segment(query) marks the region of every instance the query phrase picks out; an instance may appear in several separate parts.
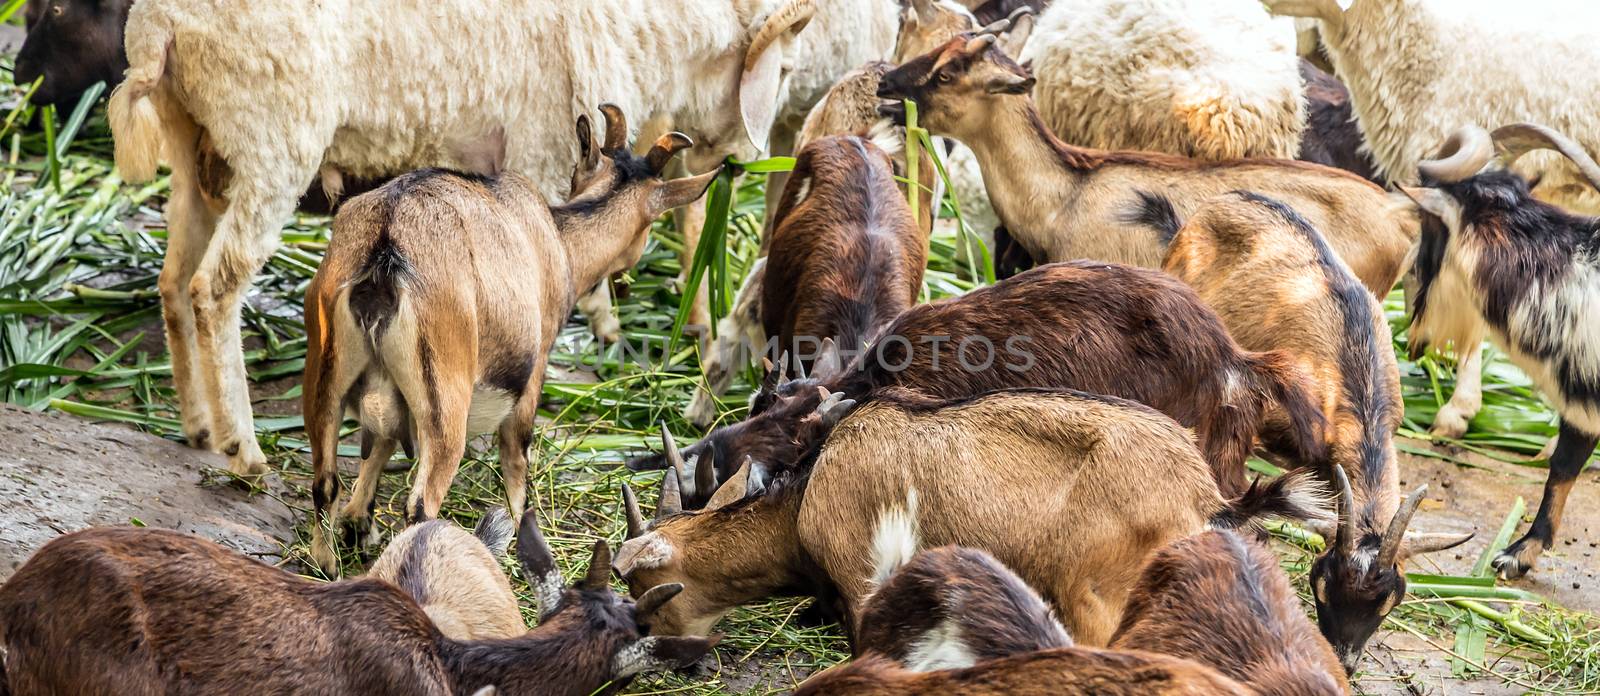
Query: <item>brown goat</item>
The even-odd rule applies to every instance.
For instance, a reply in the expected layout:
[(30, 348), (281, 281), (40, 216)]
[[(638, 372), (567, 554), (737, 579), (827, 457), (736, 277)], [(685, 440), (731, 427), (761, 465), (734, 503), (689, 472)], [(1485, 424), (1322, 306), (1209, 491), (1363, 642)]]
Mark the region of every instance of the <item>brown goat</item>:
[(944, 696), (952, 693), (967, 696), (1215, 696), (1222, 694), (1247, 696), (1253, 692), (1211, 669), (1190, 661), (1156, 654), (1076, 648), (1062, 648), (987, 661), (971, 668), (920, 673), (905, 669), (884, 656), (871, 656), (836, 666), (808, 679), (795, 691), (793, 696)]
[(1346, 675), (1332, 649), (1305, 617), (1301, 603), (1276, 559), (1265, 547), (1226, 530), (1213, 530), (1176, 541), (1153, 555), (1132, 594), (1111, 646), (1115, 649), (1147, 651), (1188, 659), (1214, 668), (1233, 679), (1264, 694), (1288, 696), (1321, 696), (1349, 693)]
[[(912, 307), (884, 329), (873, 348), (824, 385), (851, 398), (867, 400), (875, 390), (896, 386), (939, 398), (967, 397), (993, 390), (1022, 387), (1068, 388), (1125, 398), (1151, 406), (1194, 430), (1201, 449), (1228, 497), (1241, 493), (1238, 477), (1222, 475), (1243, 468), (1269, 405), (1275, 403), (1291, 414), (1299, 450), (1308, 461), (1322, 459), (1321, 415), (1303, 387), (1304, 377), (1285, 353), (1244, 353), (1191, 288), (1162, 272), (1114, 264), (1071, 262), (1043, 266), (959, 297)], [(684, 452), (716, 461), (718, 482), (727, 478), (747, 454), (771, 468), (786, 468), (821, 441), (825, 428), (801, 437), (800, 422), (817, 409), (819, 394), (804, 381), (778, 386), (767, 407), (746, 421), (717, 429)], [(632, 461), (634, 469), (660, 468), (665, 463), (657, 456)]]
[[(562, 593), (536, 629), (511, 639), (464, 641), (443, 636), (411, 597), (388, 582), (367, 578), (328, 583), (311, 582), (193, 536), (156, 529), (98, 528), (62, 536), (43, 546), (0, 590), (0, 642), (7, 654), (5, 675), (11, 696), (66, 693), (83, 694), (253, 693), (462, 694), (493, 685), (504, 694), (587, 694), (616, 691), (640, 671), (682, 666), (698, 660), (715, 642), (701, 638), (642, 637), (652, 615), (678, 588), (657, 588), (635, 603), (615, 595), (608, 586), (610, 552), (598, 541), (586, 579)], [(523, 516), (518, 551), (530, 578), (560, 577), (537, 527), (536, 514)]]
[(498, 559), (504, 554), (512, 538), (513, 524), (504, 509), (497, 507), (487, 511), (472, 534), (446, 520), (433, 520), (410, 526), (391, 540), (366, 575), (394, 584), (413, 598), (443, 635), (454, 640), (478, 640), (515, 637), (527, 632), (516, 598)]
[[(1409, 555), (1451, 547), (1467, 540), (1461, 536), (1402, 539), (1413, 506), (1402, 506), (1398, 484), (1398, 462), (1393, 440), (1405, 412), (1390, 331), (1380, 304), (1359, 282), (1309, 222), (1282, 203), (1253, 193), (1233, 192), (1208, 202), (1173, 235), (1164, 270), (1192, 285), (1242, 347), (1252, 350), (1278, 350), (1290, 355), (1310, 378), (1308, 385), (1324, 416), (1328, 461), (1300, 461), (1291, 447), (1276, 447), (1297, 464), (1316, 468), (1329, 481), (1335, 478), (1329, 466), (1348, 472), (1354, 496), (1336, 540), (1312, 567), (1312, 582), (1324, 631), (1352, 671), (1367, 640), (1405, 593), (1404, 562)], [(1287, 421), (1281, 413), (1269, 419), (1267, 445), (1281, 444)], [(1242, 467), (1224, 474), (1242, 482), (1246, 473)]]
[[(1330, 235), (1329, 241), (1370, 291), (1382, 297), (1394, 286), (1418, 226), (1414, 206), (1351, 173), (1302, 162), (1262, 159), (1210, 162), (1146, 152), (1113, 152), (1076, 147), (1059, 141), (1042, 122), (1029, 94), (1034, 78), (996, 47), (994, 36), (961, 36), (885, 75), (878, 95), (891, 100), (912, 99), (918, 104), (921, 126), (964, 142), (976, 153), (994, 208), (1010, 235), (1034, 258), (1042, 262), (1089, 258), (1156, 268), (1166, 254), (1165, 220), (1191, 216), (1202, 201), (1234, 189), (1253, 190), (1285, 201)], [(887, 115), (904, 116), (901, 104), (890, 103), (881, 108)]]
[(334, 239), (306, 295), (307, 351), (303, 406), (315, 473), (313, 487), (312, 556), (325, 571), (336, 572), (338, 558), (323, 531), (325, 512), (340, 494), (335, 458), (341, 414), (354, 409), (362, 427), (362, 465), (352, 496), (341, 515), (352, 536), (373, 531), (371, 512), (379, 471), (399, 444), (421, 455), (405, 512), (412, 522), (435, 517), (459, 465), (469, 433), (496, 432), (509, 510), (520, 517), (525, 502), (527, 457), (549, 349), (582, 291), (635, 263), (643, 252), (651, 222), (663, 211), (699, 197), (716, 173), (664, 182), (661, 173), (676, 152), (693, 144), (682, 134), (663, 135), (643, 158), (627, 151), (625, 118), (615, 106), (605, 105), (606, 139), (596, 148), (587, 116), (578, 120), (581, 159), (575, 169), (572, 201), (550, 208), (531, 181), (512, 172), (485, 178), (432, 169), (409, 174), (345, 203), (334, 223)]
[(762, 321), (766, 335), (778, 337), (778, 345), (795, 357), (795, 366), (809, 370), (817, 352), (797, 346), (797, 340), (833, 338), (837, 345), (859, 351), (876, 330), (916, 302), (927, 257), (927, 241), (912, 220), (907, 202), (895, 179), (890, 156), (870, 142), (855, 136), (834, 136), (815, 141), (801, 150), (780, 204), (776, 227), (769, 241), (762, 300)]
[(685, 585), (681, 599), (661, 611), (654, 629), (667, 634), (702, 633), (733, 607), (775, 594), (821, 595), (849, 629), (875, 576), (921, 547), (959, 544), (982, 548), (1013, 567), (1044, 594), (1074, 634), (1089, 644), (1105, 644), (1146, 556), (1165, 542), (1213, 525), (1239, 526), (1266, 515), (1300, 518), (1324, 517), (1309, 478), (1297, 473), (1225, 503), (1187, 431), (1162, 414), (1130, 401), (1069, 391), (1018, 390), (948, 401), (931, 401), (909, 392), (882, 393), (837, 425), (811, 467), (773, 477), (761, 462), (744, 461), (744, 498), (695, 513), (683, 513), (676, 474), (666, 472), (658, 517), (648, 525), (628, 495), (629, 538), (618, 553), (616, 568), (636, 593), (664, 580)]

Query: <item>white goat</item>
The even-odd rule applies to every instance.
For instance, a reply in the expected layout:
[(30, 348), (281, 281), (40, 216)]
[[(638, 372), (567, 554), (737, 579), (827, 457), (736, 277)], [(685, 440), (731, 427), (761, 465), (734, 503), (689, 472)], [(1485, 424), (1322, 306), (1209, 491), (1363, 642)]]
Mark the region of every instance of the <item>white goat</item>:
[(1038, 81), (1033, 95), (1047, 124), (1060, 138), (1074, 145), (1104, 149), (1140, 149), (1211, 160), (1257, 157), (1295, 158), (1306, 119), (1292, 22), (1271, 20), (1256, 0), (1056, 0), (1040, 15), (1038, 27), (1020, 55)]
[[(1600, 91), (1600, 45), (1593, 40), (1591, 23), (1579, 21), (1564, 25), (1558, 16), (1581, 17), (1592, 11), (1592, 2), (1545, 2), (1535, 15), (1522, 5), (1509, 10), (1500, 3), (1477, 2), (1464, 12), (1461, 3), (1411, 0), (1265, 0), (1272, 13), (1314, 19), (1321, 44), (1339, 79), (1345, 82), (1365, 144), (1382, 178), (1399, 183), (1416, 182), (1419, 162), (1462, 123), (1493, 127), (1520, 120), (1542, 123), (1564, 133), (1592, 151), (1600, 149), (1600, 112), (1587, 101)], [(1589, 188), (1569, 161), (1552, 152), (1535, 152), (1521, 159), (1516, 170), (1538, 183), (1533, 195), (1582, 214), (1600, 214), (1600, 195)], [(1460, 437), (1480, 407), (1483, 329), (1460, 336), (1456, 392), (1437, 415), (1431, 432), (1446, 437)]]
[[(305, 187), (321, 172), (326, 183), (341, 172), (370, 177), (435, 165), (466, 167), (492, 133), (504, 132), (508, 169), (529, 176), (548, 198), (561, 193), (577, 153), (571, 124), (594, 103), (613, 102), (629, 113), (662, 115), (719, 151), (705, 157), (752, 153), (763, 146), (780, 101), (785, 53), (815, 10), (811, 0), (726, 0), (671, 3), (631, 0), (579, 4), (524, 0), (488, 4), (466, 0), (362, 0), (294, 5), (200, 0), (141, 0), (131, 9), (125, 33), (130, 69), (109, 105), (119, 169), (127, 181), (149, 180), (163, 156), (174, 172), (168, 214), (171, 235), (160, 287), (185, 435), (192, 445), (224, 451), (235, 474), (264, 474), (266, 460), (255, 440), (240, 343), (239, 310), (248, 281), (277, 247), (278, 233)], [(221, 215), (209, 211), (196, 186), (196, 144), (204, 133), (233, 174)]]

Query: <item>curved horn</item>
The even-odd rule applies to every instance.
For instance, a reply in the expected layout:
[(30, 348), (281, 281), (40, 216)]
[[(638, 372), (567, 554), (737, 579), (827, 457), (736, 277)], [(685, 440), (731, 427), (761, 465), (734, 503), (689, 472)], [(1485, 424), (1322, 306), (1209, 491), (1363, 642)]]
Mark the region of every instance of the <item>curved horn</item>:
[(1581, 145), (1564, 135), (1546, 126), (1529, 123), (1517, 123), (1498, 128), (1492, 133), (1491, 138), (1503, 164), (1508, 167), (1524, 154), (1532, 150), (1548, 148), (1558, 151), (1574, 164), (1594, 188), (1600, 191), (1600, 167)]
[(1420, 504), (1427, 490), (1425, 483), (1403, 499), (1397, 511), (1391, 521), (1381, 543), (1377, 563), (1379, 569), (1393, 567), (1403, 546), (1405, 532), (1413, 516)]
[(970, 57), (979, 55), (991, 47), (997, 42), (998, 38), (995, 34), (983, 34), (968, 41), (962, 49), (963, 54)]
[(626, 118), (619, 106), (610, 103), (600, 104), (599, 108), (606, 121), (606, 130), (603, 148), (607, 150), (617, 150), (626, 148), (627, 142), (628, 128)]
[(607, 541), (602, 539), (595, 542), (589, 566), (586, 572), (584, 580), (579, 585), (580, 589), (597, 590), (608, 588), (611, 571), (611, 551)]
[(749, 48), (746, 52), (742, 70), (748, 74), (764, 52), (786, 32), (792, 30), (798, 32), (812, 19), (816, 10), (814, 0), (789, 0), (789, 2), (768, 16), (753, 37)]
[(1011, 21), (1009, 18), (1001, 18), (976, 30), (976, 33), (980, 35), (995, 34), (1001, 34), (1010, 29)]
[(681, 583), (668, 583), (651, 587), (637, 600), (635, 608), (635, 620), (641, 623), (645, 622), (663, 605), (685, 589)]
[(657, 139), (646, 155), (647, 162), (652, 172), (659, 175), (677, 152), (692, 147), (694, 143), (690, 137), (680, 132), (670, 132)]
[(677, 466), (673, 466), (664, 472), (656, 515), (658, 519), (667, 516), (680, 513), (683, 511), (679, 480), (682, 471)]
[(1448, 137), (1434, 158), (1419, 162), (1418, 171), (1439, 182), (1457, 182), (1477, 174), (1492, 158), (1494, 149), (1491, 137), (1483, 128), (1475, 125), (1467, 125), (1457, 130)]
[(694, 477), (695, 483), (695, 493), (698, 498), (709, 498), (715, 491), (718, 482), (714, 458), (715, 447), (706, 447), (704, 453), (696, 458)]
[(645, 531), (647, 527), (635, 494), (629, 485), (625, 483), (622, 486), (622, 494), (627, 526), (627, 538), (632, 539), (641, 536)]
[(1355, 521), (1355, 508), (1353, 492), (1347, 475), (1342, 466), (1335, 464), (1333, 468), (1339, 496), (1339, 504), (1337, 528), (1334, 549), (1340, 557), (1348, 558), (1354, 555), (1358, 536)]

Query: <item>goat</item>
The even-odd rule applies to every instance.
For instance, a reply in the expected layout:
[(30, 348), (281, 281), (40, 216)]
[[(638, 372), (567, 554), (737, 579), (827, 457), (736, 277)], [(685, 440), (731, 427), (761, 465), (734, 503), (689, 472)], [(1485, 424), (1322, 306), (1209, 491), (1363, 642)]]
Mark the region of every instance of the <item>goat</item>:
[(1560, 415), (1560, 426), (1540, 507), (1528, 532), (1495, 557), (1494, 566), (1502, 578), (1522, 577), (1554, 542), (1567, 496), (1600, 437), (1600, 341), (1588, 324), (1594, 313), (1593, 298), (1600, 297), (1600, 270), (1595, 253), (1600, 246), (1600, 218), (1575, 215), (1532, 197), (1528, 182), (1517, 175), (1488, 165), (1498, 149), (1501, 163), (1507, 168), (1525, 153), (1538, 148), (1551, 148), (1570, 160), (1591, 185), (1600, 190), (1600, 168), (1579, 143), (1543, 125), (1513, 124), (1489, 133), (1476, 126), (1463, 127), (1449, 138), (1438, 156), (1419, 165), (1424, 187), (1401, 187), (1427, 214), (1413, 269), (1417, 282), (1408, 335), (1413, 358), (1435, 344), (1461, 340), (1486, 327), (1491, 341), (1525, 372)]
[[(788, 466), (826, 435), (826, 429), (801, 427), (823, 400), (813, 385), (819, 384), (850, 399), (867, 399), (880, 388), (901, 387), (937, 398), (971, 397), (991, 390), (1032, 386), (1074, 389), (1125, 398), (1151, 406), (1194, 431), (1206, 460), (1212, 464), (1226, 496), (1239, 495), (1238, 481), (1224, 474), (1241, 469), (1271, 403), (1289, 412), (1303, 461), (1322, 459), (1321, 416), (1302, 384), (1304, 377), (1287, 354), (1241, 352), (1221, 322), (1189, 287), (1160, 271), (1084, 261), (1046, 265), (956, 298), (911, 307), (883, 329), (871, 350), (840, 359), (848, 367), (825, 378), (774, 385), (770, 395), (758, 395), (755, 415), (745, 421), (718, 429), (685, 450), (686, 455), (716, 462), (716, 481), (726, 480), (747, 454), (771, 466)], [(660, 468), (665, 462), (658, 456), (631, 461), (634, 470)], [(695, 489), (694, 497), (701, 500), (709, 492)]]
[[(1261, 159), (1209, 162), (1153, 153), (1101, 151), (1064, 144), (1045, 125), (1027, 94), (1035, 82), (1024, 69), (994, 47), (994, 37), (964, 35), (884, 76), (879, 97), (917, 101), (922, 126), (966, 143), (977, 155), (992, 202), (1010, 236), (1040, 262), (1088, 258), (1156, 268), (1163, 261), (1167, 240), (1159, 231), (1165, 220), (1189, 217), (1205, 199), (1236, 189), (1251, 190), (1283, 200), (1329, 234), (1329, 241), (1370, 291), (1383, 297), (1394, 285), (1416, 229), (1415, 209), (1401, 197), (1389, 198), (1382, 189), (1349, 173), (1302, 162)], [(881, 109), (900, 118), (904, 108), (892, 102)]]
[[(520, 517), (525, 502), (527, 457), (549, 349), (582, 290), (635, 263), (643, 252), (652, 220), (663, 211), (700, 197), (717, 172), (664, 182), (660, 174), (673, 155), (693, 143), (678, 132), (661, 137), (642, 158), (627, 150), (625, 117), (615, 105), (603, 105), (607, 122), (604, 144), (597, 147), (586, 114), (576, 123), (581, 154), (573, 176), (575, 197), (564, 206), (548, 207), (532, 182), (512, 172), (487, 178), (433, 169), (407, 174), (344, 205), (334, 222), (334, 240), (307, 290), (306, 321), (308, 340), (303, 403), (314, 466), (312, 555), (326, 571), (338, 567), (334, 551), (322, 531), (325, 512), (340, 494), (335, 455), (342, 412), (355, 409), (362, 426), (363, 462), (351, 499), (341, 516), (353, 533), (371, 532), (378, 473), (399, 444), (421, 455), (405, 512), (412, 522), (436, 517), (471, 433), (497, 432), (509, 510)], [(453, 231), (449, 239), (440, 239), (441, 228)]]
[(617, 554), (616, 569), (634, 592), (642, 593), (662, 577), (684, 584), (682, 599), (662, 611), (654, 629), (665, 634), (699, 634), (733, 607), (774, 594), (814, 594), (851, 629), (876, 576), (874, 557), (903, 557), (921, 547), (960, 544), (982, 549), (1014, 568), (1046, 597), (1076, 638), (1100, 646), (1110, 637), (1145, 555), (1167, 541), (1213, 525), (1236, 527), (1265, 516), (1322, 518), (1314, 483), (1296, 473), (1225, 502), (1186, 430), (1159, 413), (1130, 401), (1070, 391), (1018, 390), (954, 400), (931, 400), (907, 391), (882, 392), (834, 426), (825, 446), (806, 455), (815, 465), (780, 470), (747, 458), (735, 479), (744, 481), (743, 498), (693, 513), (684, 513), (677, 474), (665, 473), (657, 517), (647, 524), (631, 495), (624, 496), (630, 537)]
[(1038, 28), (1019, 57), (1039, 80), (1032, 93), (1045, 122), (1056, 136), (1074, 145), (1113, 150), (1146, 150), (1206, 160), (1224, 160), (1252, 157), (1292, 158), (1298, 150), (1305, 123), (1304, 86), (1298, 74), (1294, 32), (1289, 21), (1272, 19), (1254, 0), (1057, 0), (1040, 16)]
[(99, 81), (113, 87), (119, 83), (128, 64), (122, 48), (123, 25), (134, 0), (29, 0), (24, 11), (27, 35), (16, 56), (13, 76), (16, 85), (25, 86), (43, 78), (28, 100), (33, 104), (69, 107), (79, 102), (83, 94)]
[(496, 507), (486, 512), (472, 534), (445, 520), (433, 520), (409, 527), (394, 537), (368, 571), (367, 576), (387, 581), (403, 590), (416, 601), (443, 635), (454, 640), (478, 640), (515, 637), (527, 632), (516, 598), (498, 560), (508, 547), (515, 527), (503, 508)]
[(1188, 659), (1213, 668), (1262, 694), (1349, 694), (1346, 675), (1332, 649), (1305, 617), (1298, 597), (1276, 559), (1265, 547), (1226, 530), (1211, 530), (1176, 541), (1156, 552), (1145, 567), (1110, 645), (1114, 649), (1146, 651)]
[(464, 694), (492, 685), (505, 694), (613, 694), (640, 672), (688, 665), (707, 653), (715, 639), (642, 635), (678, 587), (654, 588), (636, 604), (609, 589), (610, 552), (604, 541), (596, 542), (586, 578), (563, 591), (559, 571), (537, 527), (537, 515), (523, 516), (517, 552), (542, 601), (540, 627), (508, 639), (458, 640), (444, 636), (406, 592), (382, 580), (364, 578), (323, 584), (305, 580), (194, 536), (164, 530), (131, 528), (96, 528), (57, 537), (39, 550), (0, 590), (0, 640), (7, 653), (5, 676), (12, 696), (40, 694), (283, 693)]
[(929, 672), (913, 672), (880, 655), (869, 656), (830, 668), (809, 678), (794, 692), (794, 696), (934, 696), (953, 693), (975, 696), (1214, 696), (1218, 694), (1237, 694), (1247, 696), (1253, 692), (1209, 668), (1186, 660), (1156, 654), (1075, 648), (1063, 648), (990, 660), (970, 668)]
[[(724, 0), (668, 5), (640, 0), (612, 3), (585, 13), (562, 13), (545, 0), (520, 0), (492, 5), (458, 0), (399, 6), (380, 0), (289, 8), (268, 2), (236, 6), (217, 0), (140, 0), (130, 9), (125, 30), (127, 78), (113, 93), (109, 107), (119, 173), (131, 183), (152, 180), (163, 157), (173, 170), (173, 193), (166, 208), (171, 232), (160, 287), (184, 432), (189, 442), (228, 454), (230, 471), (244, 476), (265, 473), (265, 458), (255, 440), (239, 339), (239, 307), (249, 278), (267, 259), (300, 191), (320, 172), (376, 177), (428, 166), (461, 166), (473, 158), (459, 146), (504, 131), (509, 168), (526, 176), (550, 200), (560, 195), (574, 148), (554, 146), (557, 133), (569, 132), (579, 105), (614, 100), (635, 114), (668, 115), (696, 135), (713, 134), (720, 150), (703, 161), (719, 162), (730, 148), (751, 153), (763, 145), (778, 103), (785, 53), (816, 9), (810, 0)], [(203, 131), (233, 175), (224, 212), (213, 216), (197, 187), (196, 146)], [(504, 55), (453, 50), (456, 45), (514, 45), (531, 47)], [(636, 36), (657, 34), (670, 39), (638, 42)], [(737, 126), (746, 137), (727, 137)]]
[(1307, 123), (1296, 159), (1345, 170), (1379, 185), (1383, 183), (1377, 174), (1371, 158), (1364, 150), (1364, 142), (1351, 107), (1349, 90), (1342, 83), (1307, 59), (1301, 58), (1299, 72), (1305, 84), (1305, 94), (1307, 105)]
[[(1405, 593), (1404, 562), (1410, 555), (1452, 547), (1471, 538), (1401, 538), (1423, 490), (1401, 502), (1398, 484), (1399, 468), (1393, 440), (1404, 413), (1391, 335), (1381, 306), (1304, 217), (1275, 200), (1247, 192), (1233, 192), (1202, 205), (1196, 215), (1173, 231), (1164, 270), (1194, 287), (1199, 297), (1216, 312), (1234, 339), (1245, 349), (1283, 351), (1311, 378), (1308, 384), (1325, 422), (1326, 461), (1295, 461), (1318, 470), (1327, 478), (1348, 476), (1354, 481), (1355, 505), (1344, 507), (1338, 538), (1312, 565), (1312, 582), (1325, 632), (1352, 671), (1365, 643)], [(1270, 417), (1264, 442), (1295, 460), (1294, 447), (1282, 445), (1285, 419), (1280, 413)], [(1243, 482), (1243, 466), (1227, 474)]]

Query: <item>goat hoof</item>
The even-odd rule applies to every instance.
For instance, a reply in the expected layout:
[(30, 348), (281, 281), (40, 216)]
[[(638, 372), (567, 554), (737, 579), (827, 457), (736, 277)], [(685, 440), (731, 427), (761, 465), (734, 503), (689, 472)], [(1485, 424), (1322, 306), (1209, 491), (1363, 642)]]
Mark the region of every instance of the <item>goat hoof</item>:
[(1536, 560), (1543, 550), (1543, 544), (1535, 540), (1525, 537), (1501, 552), (1492, 562), (1492, 566), (1497, 572), (1499, 578), (1506, 580), (1521, 578), (1531, 571)]
[(338, 557), (331, 545), (325, 543), (312, 543), (311, 554), (313, 561), (323, 572), (328, 578), (337, 579), (340, 575), (340, 569)]
[(1429, 431), (1432, 437), (1444, 439), (1459, 439), (1468, 431), (1470, 419), (1463, 414), (1447, 406), (1439, 411)]
[(379, 536), (376, 526), (371, 519), (363, 515), (359, 517), (348, 517), (342, 520), (342, 537), (345, 547), (353, 549), (371, 548), (377, 545)]
[(252, 440), (247, 446), (242, 446), (237, 440), (224, 451), (230, 458), (229, 469), (234, 475), (246, 478), (254, 478), (261, 477), (267, 474), (269, 469), (264, 455)]
[(210, 449), (210, 430), (205, 428), (185, 433), (185, 437), (188, 444), (191, 448), (206, 450)]

